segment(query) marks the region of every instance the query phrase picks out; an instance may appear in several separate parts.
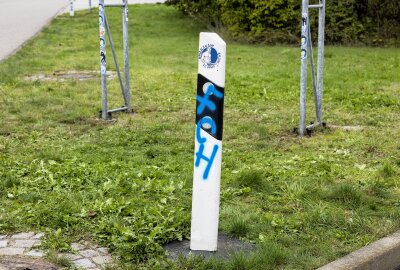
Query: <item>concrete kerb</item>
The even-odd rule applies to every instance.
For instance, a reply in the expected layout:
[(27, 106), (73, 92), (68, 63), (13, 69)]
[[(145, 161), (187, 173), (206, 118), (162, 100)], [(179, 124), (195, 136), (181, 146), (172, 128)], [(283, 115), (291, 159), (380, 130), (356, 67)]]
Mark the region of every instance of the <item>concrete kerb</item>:
[(346, 256), (317, 269), (318, 270), (388, 270), (395, 270), (400, 269), (400, 231), (397, 232), (389, 236), (383, 238)]

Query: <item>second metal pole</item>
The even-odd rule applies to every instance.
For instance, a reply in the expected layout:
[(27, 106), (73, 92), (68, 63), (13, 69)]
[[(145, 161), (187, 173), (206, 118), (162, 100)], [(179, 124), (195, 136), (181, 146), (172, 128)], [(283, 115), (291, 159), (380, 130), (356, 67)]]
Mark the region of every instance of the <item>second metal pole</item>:
[(108, 113), (107, 90), (107, 84), (106, 79), (107, 81), (106, 73), (107, 69), (106, 68), (106, 42), (105, 31), (106, 33), (105, 24), (105, 19), (104, 0), (99, 0), (99, 24), (100, 46), (100, 65), (101, 77), (102, 99), (102, 119), (107, 120), (108, 118)]
[(128, 25), (128, 0), (123, 0), (125, 5), (123, 9), (123, 38), (124, 60), (124, 65), (125, 89), (126, 104), (125, 104), (127, 108), (127, 112), (131, 112), (130, 93), (130, 73), (129, 52), (129, 46)]
[(69, 9), (70, 16), (74, 16), (74, 0), (70, 0), (70, 11)]
[(309, 42), (308, 38), (309, 26), (308, 28), (309, 20), (308, 10), (309, 0), (302, 0), (302, 16), (301, 39), (301, 68), (300, 91), (300, 118), (299, 135), (304, 137), (306, 130), (306, 98), (307, 76), (307, 68), (308, 46), (308, 42)]
[(322, 6), (319, 10), (319, 17), (318, 40), (318, 51), (317, 84), (317, 107), (316, 105), (317, 122), (322, 125), (322, 105), (323, 87), (323, 83), (324, 61), (324, 52), (325, 20), (325, 0), (319, 0), (319, 2)]

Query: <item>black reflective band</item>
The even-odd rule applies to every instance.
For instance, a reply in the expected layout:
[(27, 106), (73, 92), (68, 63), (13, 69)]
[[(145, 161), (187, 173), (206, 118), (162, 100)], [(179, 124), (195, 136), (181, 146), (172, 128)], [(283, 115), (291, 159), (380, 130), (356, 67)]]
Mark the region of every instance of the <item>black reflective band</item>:
[[(216, 126), (216, 131), (214, 135), (212, 130), (201, 127), (204, 131), (208, 133), (213, 137), (219, 140), (222, 140), (223, 126), (223, 116), (224, 92), (224, 88), (220, 87), (216, 85), (211, 81), (198, 73), (197, 96), (198, 98), (203, 99), (205, 98), (213, 104), (215, 105), (215, 110), (213, 110), (208, 106), (201, 106), (201, 102), (196, 99), (196, 124), (205, 117), (210, 117), (214, 122)], [(222, 94), (222, 97), (218, 97), (218, 95), (214, 94), (205, 97), (206, 95), (203, 90), (203, 86), (207, 83), (212, 83), (217, 91)], [(201, 112), (198, 113), (199, 107), (200, 105)]]

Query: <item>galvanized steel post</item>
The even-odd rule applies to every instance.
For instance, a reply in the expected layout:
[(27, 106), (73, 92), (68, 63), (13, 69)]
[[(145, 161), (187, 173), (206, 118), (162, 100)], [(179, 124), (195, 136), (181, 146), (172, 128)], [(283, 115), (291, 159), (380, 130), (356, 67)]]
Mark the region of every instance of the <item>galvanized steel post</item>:
[(130, 71), (129, 54), (129, 50), (128, 19), (129, 21), (128, 14), (128, 0), (123, 0), (124, 1), (123, 16), (123, 39), (124, 61), (124, 70), (125, 86), (124, 90), (125, 92), (126, 102), (125, 106), (127, 107), (127, 112), (131, 112), (130, 91)]
[(106, 18), (105, 17), (104, 0), (99, 0), (99, 24), (100, 46), (100, 68), (101, 78), (102, 100), (102, 119), (106, 120), (107, 118), (108, 120), (108, 113), (107, 90), (107, 79), (106, 74), (107, 70), (106, 65), (106, 40), (105, 33), (106, 31), (105, 26), (105, 22)]
[(325, 27), (325, 0), (319, 0), (319, 2), (321, 6), (319, 9), (319, 13), (318, 44), (318, 52), (317, 85), (317, 104), (316, 108), (317, 116), (317, 122), (322, 125), (322, 107), (323, 87), (323, 83), (324, 61), (324, 49)]
[(70, 0), (70, 11), (69, 9), (70, 16), (74, 16), (74, 0)]
[(300, 90), (300, 121), (299, 132), (300, 136), (304, 136), (306, 131), (306, 98), (307, 76), (307, 65), (308, 49), (309, 25), (308, 27), (309, 21), (309, 14), (308, 10), (309, 0), (302, 0), (302, 16), (301, 39), (301, 67)]

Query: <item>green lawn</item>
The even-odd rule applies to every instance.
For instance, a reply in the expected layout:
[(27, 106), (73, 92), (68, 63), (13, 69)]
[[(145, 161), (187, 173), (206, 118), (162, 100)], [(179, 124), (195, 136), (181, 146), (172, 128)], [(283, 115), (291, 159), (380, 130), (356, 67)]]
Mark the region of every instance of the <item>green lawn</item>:
[[(130, 7), (130, 31), (132, 102), (136, 111), (135, 115), (114, 114), (116, 121), (107, 122), (97, 119), (101, 104), (100, 80), (52, 82), (26, 81), (25, 76), (58, 71), (99, 69), (98, 15), (80, 11), (74, 18), (64, 15), (55, 19), (52, 24), (14, 56), (0, 64), (0, 234), (28, 230), (48, 232), (45, 246), (51, 249), (65, 249), (69, 242), (86, 239), (109, 247), (127, 269), (305, 269), (313, 269), (365, 245), (400, 228), (400, 49), (326, 47), (324, 120), (337, 127), (316, 132), (310, 137), (301, 138), (292, 133), (299, 120), (299, 97), (300, 53), (298, 47), (267, 47), (244, 45), (228, 42), (220, 229), (257, 244), (257, 249), (249, 256), (234, 254), (228, 262), (204, 262), (200, 259), (183, 260), (174, 266), (166, 266), (161, 245), (172, 240), (185, 238), (189, 235), (195, 123), (195, 92), (197, 72), (198, 33), (206, 29), (168, 7), (157, 5), (135, 6)], [(110, 23), (121, 60), (121, 19), (119, 10), (108, 11)], [(111, 107), (123, 105), (116, 79), (109, 82)], [(308, 122), (314, 119), (312, 91), (309, 87)], [(340, 126), (356, 126), (362, 129), (347, 131)], [(111, 53), (108, 49), (109, 61), (111, 65)]]

